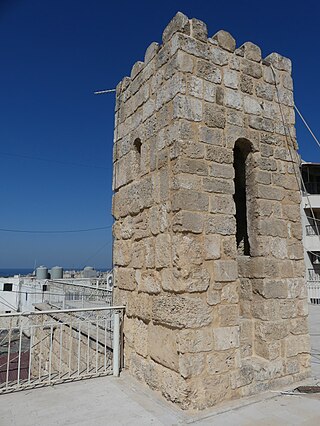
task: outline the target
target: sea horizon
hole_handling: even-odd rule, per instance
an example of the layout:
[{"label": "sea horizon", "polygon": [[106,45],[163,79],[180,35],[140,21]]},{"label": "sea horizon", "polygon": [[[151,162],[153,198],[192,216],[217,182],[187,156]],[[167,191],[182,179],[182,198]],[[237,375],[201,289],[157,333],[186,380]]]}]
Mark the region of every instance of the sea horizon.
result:
[{"label": "sea horizon", "polygon": [[[34,268],[0,268],[0,277],[8,277],[16,275],[28,275],[33,273],[34,272]],[[83,267],[75,268],[71,268],[67,267],[62,269],[65,271],[78,271],[83,270]],[[104,272],[109,270],[113,268],[108,268],[102,267],[104,268],[95,267],[96,270],[103,272]]]}]

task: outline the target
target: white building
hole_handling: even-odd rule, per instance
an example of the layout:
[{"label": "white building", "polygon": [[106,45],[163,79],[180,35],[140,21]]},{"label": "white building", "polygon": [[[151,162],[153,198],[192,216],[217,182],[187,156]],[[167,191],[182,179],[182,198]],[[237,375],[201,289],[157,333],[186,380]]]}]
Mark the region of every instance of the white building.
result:
[{"label": "white building", "polygon": [[320,302],[320,217],[320,163],[302,162],[301,167],[303,186],[301,210],[303,234],[304,254],[306,269],[306,276],[309,302],[319,304]]},{"label": "white building", "polygon": [[36,277],[29,277],[17,276],[5,278],[0,277],[0,313],[23,312],[35,310],[33,305],[46,302],[60,308],[87,307],[93,304],[105,304],[110,305],[112,298],[113,277],[111,270],[102,278],[67,278],[51,280],[52,279],[40,279]]}]

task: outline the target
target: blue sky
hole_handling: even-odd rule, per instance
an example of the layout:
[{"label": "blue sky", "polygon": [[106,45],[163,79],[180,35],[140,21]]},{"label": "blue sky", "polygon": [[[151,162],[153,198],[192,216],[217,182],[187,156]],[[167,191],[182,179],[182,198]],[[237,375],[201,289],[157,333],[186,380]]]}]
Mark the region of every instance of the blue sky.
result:
[{"label": "blue sky", "polygon": [[[211,36],[221,28],[231,32],[239,45],[248,40],[260,45],[264,56],[276,51],[292,59],[296,103],[318,136],[320,128],[318,100],[320,96],[319,76],[320,62],[319,48],[320,28],[318,21],[320,9],[316,1],[299,2],[270,0],[266,2],[248,1],[172,1],[153,2],[149,1],[65,0],[0,0],[0,154],[1,158],[0,177],[0,228],[30,230],[69,230],[111,226],[112,222],[111,210],[112,148],[114,117],[114,95],[93,96],[94,89],[114,88],[123,76],[130,74],[131,67],[136,60],[143,60],[145,50],[152,41],[160,42],[163,29],[178,10],[206,22]],[[98,267],[109,267],[111,263],[111,228],[105,230],[70,234],[36,234],[0,232],[0,268],[32,267],[35,261],[50,266],[81,267],[88,263]],[[311,161],[319,161],[319,150],[297,118],[298,141],[303,159]]]}]

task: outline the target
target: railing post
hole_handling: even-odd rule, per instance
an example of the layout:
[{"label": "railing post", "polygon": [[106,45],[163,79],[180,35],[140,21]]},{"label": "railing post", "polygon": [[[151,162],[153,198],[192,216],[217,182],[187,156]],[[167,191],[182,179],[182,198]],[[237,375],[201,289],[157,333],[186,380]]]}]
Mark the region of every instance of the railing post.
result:
[{"label": "railing post", "polygon": [[113,376],[114,376],[118,377],[120,372],[120,312],[116,310],[114,311],[113,338]]}]

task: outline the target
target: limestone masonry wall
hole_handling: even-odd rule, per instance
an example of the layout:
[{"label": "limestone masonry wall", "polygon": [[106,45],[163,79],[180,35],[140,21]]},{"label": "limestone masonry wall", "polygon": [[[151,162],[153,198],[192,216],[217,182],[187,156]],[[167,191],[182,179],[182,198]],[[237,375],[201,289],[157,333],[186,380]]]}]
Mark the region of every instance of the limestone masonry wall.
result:
[{"label": "limestone masonry wall", "polygon": [[162,46],[153,42],[146,51],[144,61],[134,64],[130,77],[125,77],[117,87],[113,186],[115,303],[127,305],[124,323],[125,345],[125,367],[135,376],[183,408],[203,409],[224,400],[251,394],[297,381],[309,375],[309,341],[307,325],[307,306],[299,206],[300,196],[294,169],[297,165],[291,68],[291,60],[274,53],[262,60],[260,47],[248,42],[236,49],[236,42],[228,32],[220,31],[208,39],[206,24],[178,13],[164,30]]}]

